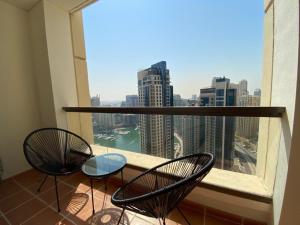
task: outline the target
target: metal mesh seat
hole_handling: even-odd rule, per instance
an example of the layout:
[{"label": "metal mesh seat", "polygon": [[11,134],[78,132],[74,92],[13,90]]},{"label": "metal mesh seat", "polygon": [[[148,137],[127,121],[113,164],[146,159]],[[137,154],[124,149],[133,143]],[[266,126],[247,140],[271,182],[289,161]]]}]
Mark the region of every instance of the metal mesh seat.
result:
[{"label": "metal mesh seat", "polygon": [[197,186],[210,170],[213,166],[214,162],[214,156],[209,153],[200,153],[178,158],[159,165],[147,171],[125,184],[114,193],[111,200],[113,204],[124,209],[123,210],[119,222],[120,221],[125,209],[144,215],[157,218],[162,220],[164,225],[166,216],[175,208],[177,208],[187,222],[190,224],[177,206],[178,203],[182,200],[192,191],[195,186]]},{"label": "metal mesh seat", "polygon": [[38,190],[39,191],[46,180],[48,175],[54,176],[55,180],[56,193],[57,199],[58,211],[60,211],[58,195],[57,189],[57,185],[56,176],[66,175],[80,171],[81,167],[86,160],[92,156],[92,150],[89,144],[83,139],[79,136],[69,131],[57,128],[44,128],[33,131],[25,138],[23,145],[25,157],[31,166],[41,172],[46,174],[46,175]]}]

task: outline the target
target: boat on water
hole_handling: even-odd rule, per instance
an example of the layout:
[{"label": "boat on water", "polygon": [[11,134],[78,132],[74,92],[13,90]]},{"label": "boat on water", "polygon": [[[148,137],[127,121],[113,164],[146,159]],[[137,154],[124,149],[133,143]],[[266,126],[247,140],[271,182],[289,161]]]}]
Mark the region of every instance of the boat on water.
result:
[{"label": "boat on water", "polygon": [[103,137],[103,135],[101,134],[95,134],[97,135],[93,135],[97,138],[98,138],[98,139]]},{"label": "boat on water", "polygon": [[118,128],[114,130],[114,134],[115,133],[119,135],[125,135],[131,132],[128,130],[125,129],[127,128]]},{"label": "boat on water", "polygon": [[122,135],[126,135],[131,132],[129,131],[119,131],[118,134]]}]

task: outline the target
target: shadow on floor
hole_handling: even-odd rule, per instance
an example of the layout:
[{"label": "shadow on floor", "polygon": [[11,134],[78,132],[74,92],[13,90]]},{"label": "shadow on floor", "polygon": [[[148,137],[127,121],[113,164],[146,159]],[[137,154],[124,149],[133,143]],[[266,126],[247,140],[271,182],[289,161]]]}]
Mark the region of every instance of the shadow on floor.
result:
[{"label": "shadow on floor", "polygon": [[87,194],[83,193],[75,193],[68,199],[65,200],[69,203],[65,206],[67,210],[67,211],[72,214],[75,215],[82,210],[87,203],[89,199],[89,196]]},{"label": "shadow on floor", "polygon": [[[100,225],[116,225],[118,222],[121,215],[122,210],[117,208],[106,208],[94,214],[91,219],[91,224]],[[125,212],[122,217],[120,224],[121,225],[129,225],[129,219]]]}]

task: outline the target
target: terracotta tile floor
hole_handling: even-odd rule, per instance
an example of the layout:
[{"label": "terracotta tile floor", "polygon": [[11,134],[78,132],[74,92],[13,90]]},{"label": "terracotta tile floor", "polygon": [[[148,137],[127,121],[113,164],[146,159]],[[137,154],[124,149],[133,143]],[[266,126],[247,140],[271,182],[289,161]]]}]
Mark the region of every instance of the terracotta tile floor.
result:
[{"label": "terracotta tile floor", "polygon": [[[91,191],[89,185],[89,179],[80,173],[58,179],[58,185],[61,209],[61,213],[57,213],[55,192],[53,179],[49,176],[40,193],[36,191],[44,176],[34,170],[30,170],[0,183],[0,225],[15,225],[19,224],[34,225],[69,225],[74,224],[85,225],[90,224],[97,225],[103,224],[110,225],[117,224],[121,211],[121,209],[112,205],[110,201],[111,195],[118,187],[111,182],[105,195],[103,182],[99,181],[94,182],[95,187],[94,192],[96,214],[92,215]],[[202,207],[190,209],[186,204],[181,206],[182,210],[193,225],[261,225],[252,221],[247,221],[242,218]],[[160,224],[156,219],[150,218],[127,211],[125,211],[125,215],[122,224],[129,225],[147,225]],[[175,209],[169,216],[167,220],[167,225],[186,225],[185,221]]]}]

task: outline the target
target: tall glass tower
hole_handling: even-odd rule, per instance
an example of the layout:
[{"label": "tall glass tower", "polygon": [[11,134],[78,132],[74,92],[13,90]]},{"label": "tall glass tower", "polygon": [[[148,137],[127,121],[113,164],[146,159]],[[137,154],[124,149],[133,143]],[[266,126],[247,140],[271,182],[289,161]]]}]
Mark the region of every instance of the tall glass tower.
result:
[{"label": "tall glass tower", "polygon": [[[233,164],[234,145],[235,125],[235,119],[232,117],[210,116],[206,116],[202,118],[202,132],[200,132],[201,137],[200,138],[204,143],[204,151],[214,153],[216,157],[216,161],[215,166],[222,169],[226,169],[230,170]],[[206,88],[200,90],[200,106],[236,106],[237,89],[230,87],[230,80],[224,77],[218,77],[213,79],[212,87]]]},{"label": "tall glass tower", "polygon": [[[172,116],[164,115],[140,115],[139,126],[140,124],[141,144],[141,149],[142,153],[153,155],[166,158],[174,158],[174,124]],[[138,72],[138,87],[139,107],[166,107],[173,106],[173,86],[170,85],[170,75],[164,60],[153,65],[149,68]]]}]

